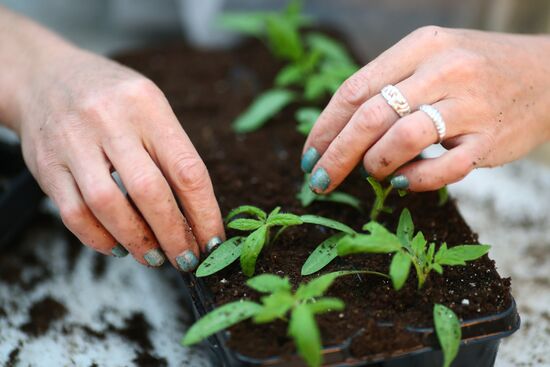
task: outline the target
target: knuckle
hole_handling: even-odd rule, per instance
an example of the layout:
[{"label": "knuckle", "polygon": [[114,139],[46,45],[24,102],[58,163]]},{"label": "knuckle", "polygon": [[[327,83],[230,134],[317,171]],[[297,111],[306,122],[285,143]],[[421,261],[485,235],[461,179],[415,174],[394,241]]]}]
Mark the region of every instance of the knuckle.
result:
[{"label": "knuckle", "polygon": [[447,45],[450,43],[451,37],[450,38],[451,33],[449,29],[434,25],[427,25],[417,29],[411,33],[411,39],[416,43],[435,45]]},{"label": "knuckle", "polygon": [[415,151],[419,148],[419,144],[421,143],[422,139],[419,128],[412,123],[406,123],[400,125],[394,132],[396,140],[401,147],[408,151]]},{"label": "knuckle", "polygon": [[78,204],[60,204],[59,209],[61,218],[66,227],[76,232],[80,231],[86,220],[88,215],[87,209],[83,202]]},{"label": "knuckle", "polygon": [[365,76],[363,71],[360,71],[355,74],[346,80],[340,87],[338,91],[338,94],[343,101],[349,105],[354,106],[359,106],[364,100],[366,96],[370,95],[368,84]]},{"label": "knuckle", "polygon": [[130,195],[134,199],[139,202],[140,201],[149,198],[154,198],[158,197],[159,191],[163,186],[164,182],[162,176],[159,174],[145,172],[138,175],[131,179],[129,184],[127,188]]},{"label": "knuckle", "polygon": [[94,209],[103,209],[109,206],[113,203],[116,198],[117,193],[115,189],[108,187],[101,187],[97,186],[86,190],[85,195],[87,203]]},{"label": "knuckle", "polygon": [[358,119],[356,124],[355,124],[359,134],[365,135],[365,134],[370,136],[374,135],[378,137],[384,131],[385,127],[385,114],[383,110],[383,106],[378,104],[373,106],[364,105],[357,111],[357,115]]},{"label": "knuckle", "polygon": [[163,95],[159,88],[156,85],[156,84],[149,79],[142,77],[138,77],[125,82],[121,85],[122,91],[124,97],[132,101],[140,101],[140,102],[152,100],[156,100]]},{"label": "knuckle", "polygon": [[468,51],[462,50],[456,50],[449,52],[443,65],[440,70],[441,76],[445,79],[453,79],[468,80],[476,77],[479,72],[484,69],[486,61],[482,55]]},{"label": "knuckle", "polygon": [[453,178],[458,179],[462,178],[468,174],[472,169],[474,160],[470,153],[466,151],[462,151],[456,154],[452,167],[452,172]]},{"label": "knuckle", "polygon": [[209,175],[206,167],[203,161],[197,156],[187,155],[183,155],[176,160],[175,159],[174,170],[176,177],[176,183],[177,187],[180,191],[187,192],[198,191],[208,187],[209,179]]}]

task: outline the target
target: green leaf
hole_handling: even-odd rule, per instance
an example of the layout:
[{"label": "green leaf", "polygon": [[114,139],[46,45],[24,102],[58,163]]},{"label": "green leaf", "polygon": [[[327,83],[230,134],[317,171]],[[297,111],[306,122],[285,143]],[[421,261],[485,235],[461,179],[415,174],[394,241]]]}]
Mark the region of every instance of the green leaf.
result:
[{"label": "green leaf", "polygon": [[232,221],[227,224],[228,229],[229,228],[234,229],[242,231],[249,231],[254,230],[258,228],[263,225],[264,225],[264,222],[259,220],[253,219],[244,218],[240,218]]},{"label": "green leaf", "polygon": [[272,89],[263,93],[259,96],[256,99],[246,111],[237,118],[233,125],[233,129],[238,133],[246,133],[254,131],[258,129],[262,126],[269,120],[291,103],[296,99],[296,94],[292,91],[281,89]]},{"label": "green leaf", "polygon": [[219,27],[233,32],[256,37],[262,37],[266,31],[266,18],[274,13],[262,12],[225,12],[217,18],[216,22]]},{"label": "green leaf", "polygon": [[224,305],[218,308],[206,315],[195,323],[187,332],[182,341],[183,345],[187,346],[195,344],[219,331],[223,330],[229,327],[253,316],[261,309],[260,305],[254,302],[241,300]]},{"label": "green leaf", "polygon": [[312,280],[305,284],[301,284],[298,288],[295,295],[297,299],[302,300],[306,300],[308,299],[322,296],[326,291],[332,284],[336,278],[343,276],[361,273],[358,271],[336,271],[338,272],[333,272],[322,275]]},{"label": "green leaf", "polygon": [[244,205],[236,208],[230,211],[225,220],[228,222],[232,220],[235,217],[239,215],[246,214],[252,216],[254,216],[261,220],[265,221],[267,217],[267,214],[262,210],[261,209],[254,206],[248,205]]},{"label": "green leaf", "polygon": [[324,75],[318,74],[312,76],[308,78],[305,85],[304,94],[304,98],[308,101],[317,101],[326,94],[331,93],[331,88],[329,88],[329,80]]},{"label": "green leaf", "polygon": [[389,230],[379,223],[375,221],[371,221],[367,223],[361,228],[365,231],[367,231],[374,235],[379,234],[392,234]]},{"label": "green leaf", "polygon": [[269,44],[274,55],[285,60],[296,61],[303,55],[303,46],[298,29],[297,25],[285,18],[278,16],[271,16],[267,18],[267,33]]},{"label": "green leaf", "polygon": [[362,212],[361,201],[357,198],[349,194],[342,192],[337,191],[333,191],[333,192],[327,195],[318,195],[316,200],[341,204],[347,205],[354,208],[360,212]]},{"label": "green leaf", "polygon": [[461,339],[461,326],[457,316],[452,310],[440,304],[435,304],[434,306],[433,313],[435,329],[444,357],[444,367],[449,367],[458,353]]},{"label": "green leaf", "polygon": [[242,246],[240,259],[241,267],[243,272],[246,276],[250,277],[254,274],[256,262],[257,258],[266,242],[267,226],[262,226],[250,234],[244,241]]},{"label": "green leaf", "polygon": [[300,217],[294,214],[286,213],[282,214],[277,214],[269,217],[266,223],[270,226],[291,226],[300,225],[303,223]]},{"label": "green leaf", "polygon": [[340,64],[355,65],[355,64],[351,57],[344,46],[338,42],[331,38],[321,33],[311,33],[307,35],[306,41],[311,48],[321,53],[328,59],[336,62]]},{"label": "green leaf", "polygon": [[407,279],[409,274],[412,261],[409,255],[403,251],[399,251],[394,254],[390,266],[390,276],[392,280],[393,286],[395,290],[400,290],[405,283]]},{"label": "green leaf", "polygon": [[368,177],[367,180],[368,182],[371,186],[374,192],[376,197],[383,198],[384,196],[384,191],[381,185],[377,180],[372,177]]},{"label": "green leaf", "polygon": [[432,264],[432,269],[438,273],[438,274],[442,275],[443,273],[443,269],[441,265],[436,263]]},{"label": "green leaf", "polygon": [[251,288],[259,292],[264,293],[273,293],[281,290],[286,291],[291,291],[291,285],[288,278],[284,278],[273,274],[262,274],[249,279],[246,284]]},{"label": "green leaf", "polygon": [[426,255],[426,261],[428,264],[433,262],[434,258],[435,247],[435,243],[430,243],[429,246],[428,251]]},{"label": "green leaf", "polygon": [[279,291],[262,298],[262,309],[255,315],[254,320],[255,323],[265,323],[274,321],[276,319],[283,318],[286,314],[292,307],[294,303],[294,298],[289,292],[283,291]]},{"label": "green leaf", "polygon": [[302,66],[298,64],[291,64],[282,68],[276,76],[274,84],[278,87],[288,87],[288,86],[301,84],[304,78],[304,71]]},{"label": "green leaf", "polygon": [[309,367],[318,367],[322,364],[321,346],[321,336],[313,314],[307,304],[301,304],[296,307],[292,313],[289,325],[289,333],[292,337],[296,345],[299,355],[305,360]]},{"label": "green leaf", "polygon": [[241,251],[240,243],[244,237],[234,237],[219,245],[201,264],[196,271],[196,277],[205,277],[213,274],[221,270],[230,265],[239,258]]},{"label": "green leaf", "polygon": [[490,246],[488,245],[460,245],[449,248],[445,251],[441,253],[438,251],[435,261],[442,265],[465,265],[466,261],[472,261],[477,259],[489,252]]},{"label": "green leaf", "polygon": [[270,221],[271,218],[276,215],[280,213],[281,209],[281,207],[279,206],[275,208],[274,208],[269,214],[267,218],[266,222]]},{"label": "green leaf", "polygon": [[349,234],[355,234],[356,232],[350,227],[346,225],[335,220],[319,216],[313,215],[302,215],[300,217],[304,224],[305,223],[314,224],[319,225],[340,231]]},{"label": "green leaf", "polygon": [[298,131],[307,136],[313,127],[315,123],[321,114],[321,110],[317,108],[308,107],[304,107],[297,110],[295,116],[295,117],[298,122],[298,128],[297,126]]},{"label": "green leaf", "polygon": [[345,234],[343,233],[339,233],[330,237],[317,246],[317,247],[309,256],[303,265],[301,271],[301,275],[304,276],[312,274],[322,269],[338,256],[336,247],[338,242]]},{"label": "green leaf", "polygon": [[304,180],[300,190],[296,196],[299,201],[300,199],[300,202],[303,207],[307,207],[308,206],[317,199],[317,195],[310,190],[309,185],[309,175],[305,174],[307,175],[304,175]]},{"label": "green leaf", "polygon": [[337,247],[338,255],[341,256],[358,253],[391,253],[400,250],[402,246],[397,236],[388,232],[389,233],[380,233],[367,235],[361,234],[354,236],[346,236],[338,242]]},{"label": "green leaf", "polygon": [[447,186],[444,186],[438,190],[438,206],[440,206],[440,207],[446,204],[449,198],[449,196]]},{"label": "green leaf", "polygon": [[341,299],[337,298],[327,297],[322,297],[324,298],[319,298],[312,301],[313,302],[307,304],[310,310],[314,314],[320,314],[329,312],[334,311],[340,311],[345,308],[345,304]]},{"label": "green leaf", "polygon": [[399,196],[402,197],[406,196],[408,192],[407,191],[407,190],[406,190],[401,189],[397,190]]},{"label": "green leaf", "polygon": [[[420,231],[419,231],[412,240],[411,243],[411,247],[413,251],[413,252],[418,258],[422,258],[424,255],[427,242],[422,232]],[[429,263],[432,260],[428,260]]]},{"label": "green leaf", "polygon": [[414,226],[411,214],[409,210],[406,207],[401,213],[397,229],[397,236],[403,244],[409,244],[413,237],[414,231]]}]

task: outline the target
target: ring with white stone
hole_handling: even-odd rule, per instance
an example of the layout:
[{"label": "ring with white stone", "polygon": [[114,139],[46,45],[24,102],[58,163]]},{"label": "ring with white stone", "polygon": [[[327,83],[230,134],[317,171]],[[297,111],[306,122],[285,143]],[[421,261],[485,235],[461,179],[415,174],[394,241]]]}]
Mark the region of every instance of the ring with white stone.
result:
[{"label": "ring with white stone", "polygon": [[446,125],[444,120],[442,116],[438,110],[434,107],[430,105],[424,104],[419,107],[419,110],[427,114],[433,122],[438,135],[439,139],[438,143],[441,143],[446,133]]},{"label": "ring with white stone", "polygon": [[403,117],[411,113],[410,107],[406,99],[403,95],[398,88],[393,85],[388,85],[381,89],[381,95],[397,114],[401,117]]}]

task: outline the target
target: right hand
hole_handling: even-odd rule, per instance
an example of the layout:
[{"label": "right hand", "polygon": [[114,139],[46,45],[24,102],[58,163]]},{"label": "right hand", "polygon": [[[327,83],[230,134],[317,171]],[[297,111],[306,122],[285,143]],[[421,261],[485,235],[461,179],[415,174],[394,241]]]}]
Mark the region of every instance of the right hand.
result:
[{"label": "right hand", "polygon": [[[63,222],[83,243],[106,255],[123,256],[125,248],[143,265],[160,266],[166,256],[174,266],[184,271],[192,271],[197,266],[201,251],[209,250],[224,238],[224,228],[220,212],[206,167],[175,116],[162,92],[148,79],[134,71],[109,60],[72,47],[49,51],[56,57],[35,61],[27,84],[18,98],[18,119],[13,125],[20,135],[25,159],[30,169],[42,188],[59,207]],[[116,169],[135,205],[122,193],[110,175]],[[181,213],[178,203],[185,209]]]}]

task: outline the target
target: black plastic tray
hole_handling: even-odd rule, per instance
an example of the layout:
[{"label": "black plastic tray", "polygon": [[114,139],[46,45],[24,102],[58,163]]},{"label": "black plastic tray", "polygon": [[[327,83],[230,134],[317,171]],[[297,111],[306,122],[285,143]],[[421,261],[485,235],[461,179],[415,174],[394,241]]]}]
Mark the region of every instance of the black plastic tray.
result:
[{"label": "black plastic tray", "polygon": [[36,213],[41,200],[44,195],[36,182],[30,173],[26,168],[18,145],[4,143],[0,143],[0,247],[5,245],[21,232],[32,219]]},{"label": "black plastic tray", "polygon": [[[451,367],[493,367],[501,339],[512,334],[520,328],[520,320],[515,303],[512,297],[510,308],[501,313],[462,322],[462,340],[460,350],[457,357]],[[416,367],[441,367],[443,363],[443,356],[436,339],[433,328],[409,328],[410,331],[424,334],[427,338],[429,346],[414,349],[395,351],[390,358],[380,355],[369,356],[368,361],[352,357],[349,348],[352,338],[340,345],[323,348],[324,366]],[[298,356],[287,357],[283,358],[276,356],[263,359],[247,357],[227,347],[227,332],[222,331],[207,339],[204,344],[209,351],[209,356],[214,366],[238,367],[251,366],[258,366],[301,367],[305,365]],[[185,296],[193,310],[194,318],[198,319],[215,308],[212,295],[201,279],[196,277],[192,274],[182,274]],[[382,326],[392,327],[391,323]]]}]

